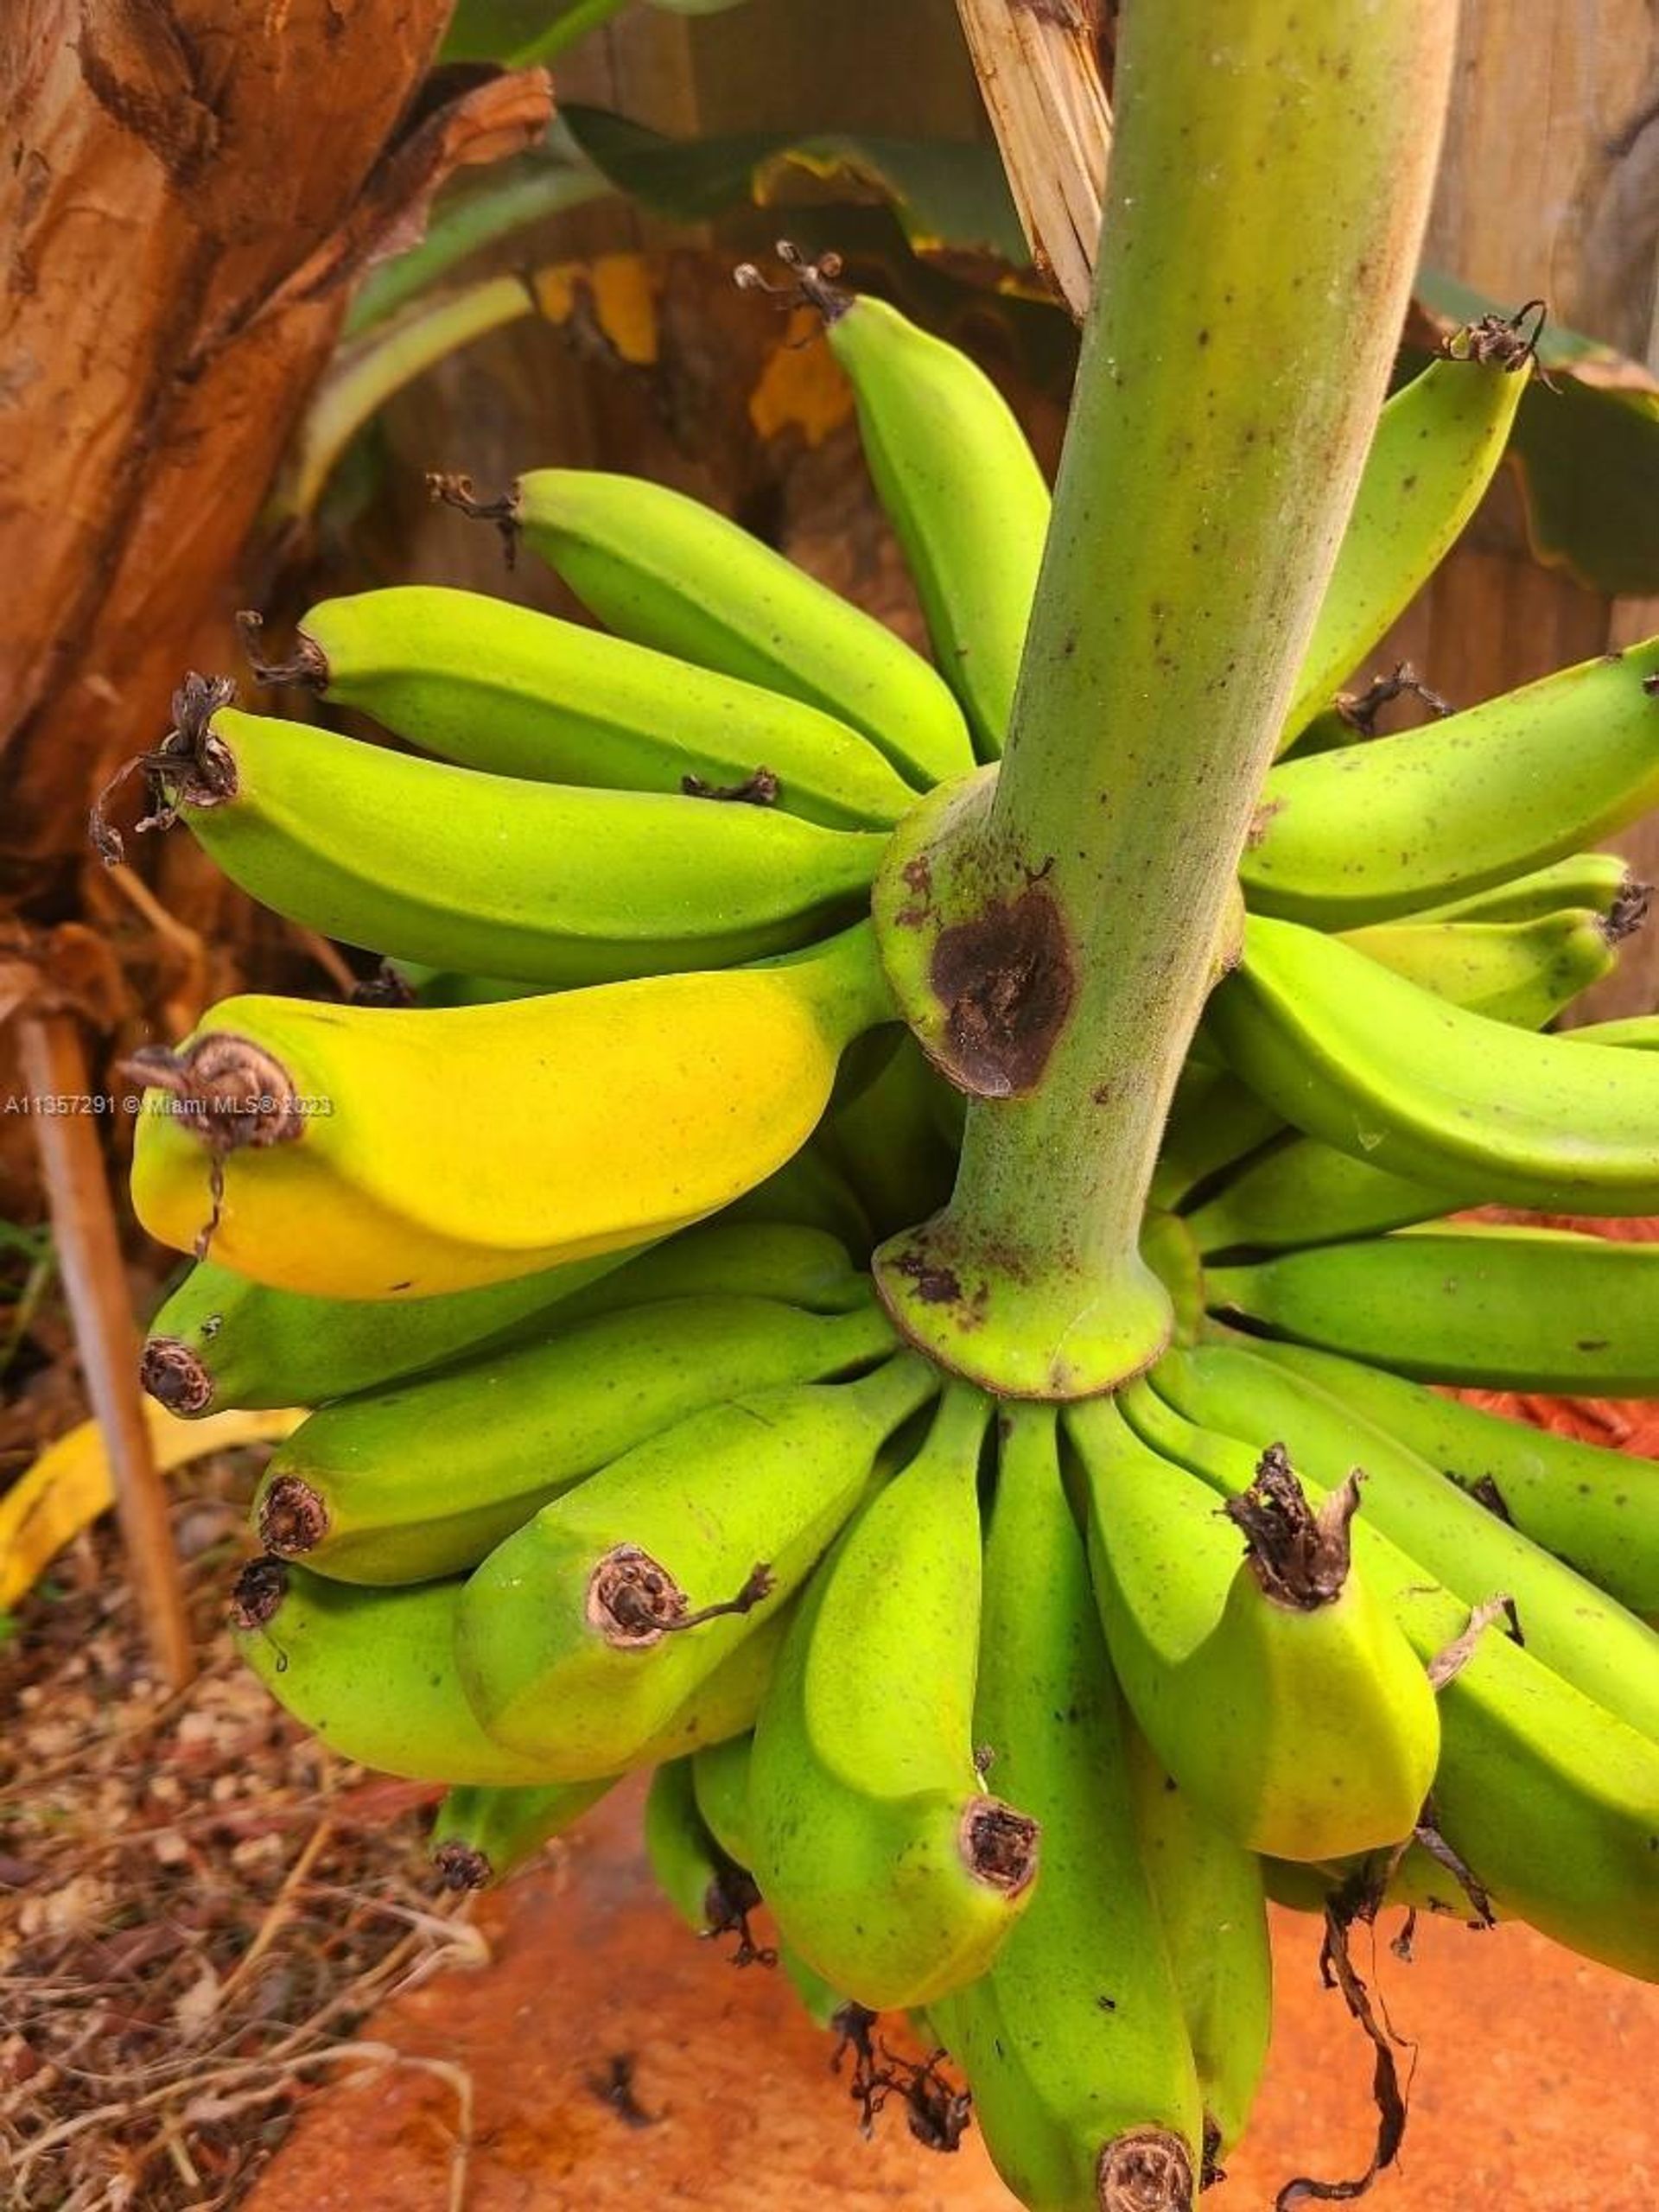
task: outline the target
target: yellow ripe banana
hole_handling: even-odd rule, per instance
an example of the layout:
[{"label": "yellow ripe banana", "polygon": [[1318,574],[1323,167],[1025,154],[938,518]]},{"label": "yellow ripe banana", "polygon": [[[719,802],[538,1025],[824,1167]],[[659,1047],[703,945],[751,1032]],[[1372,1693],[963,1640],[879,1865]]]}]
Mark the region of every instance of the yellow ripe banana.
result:
[{"label": "yellow ripe banana", "polygon": [[1659,798],[1659,708],[1648,683],[1659,671],[1659,639],[1573,668],[1452,716],[1378,741],[1281,762],[1268,775],[1255,835],[1240,861],[1240,877],[1250,909],[1323,928],[1345,928],[1427,907],[1539,869],[1636,819]]},{"label": "yellow ripe banana", "polygon": [[501,1006],[438,1011],[362,1009],[268,998],[236,998],[214,1007],[179,1053],[143,1056],[152,1090],[138,1119],[133,1169],[134,1208],[150,1234],[187,1250],[210,1241],[214,1258],[245,1274],[292,1290],[334,1298],[416,1298],[496,1281],[662,1236],[717,1210],[771,1174],[805,1141],[830,1096],[840,1052],[854,1036],[891,1014],[868,926],[808,957],[741,971],[652,978]]},{"label": "yellow ripe banana", "polygon": [[1115,1668],[1136,1720],[1163,1763],[1205,1814],[1238,1843],[1287,1859],[1318,1859],[1389,1843],[1410,1832],[1433,1778],[1440,1735],[1433,1694],[1423,1668],[1351,1558],[1349,1527],[1359,1498],[1351,1483],[1316,1514],[1280,1448],[1262,1443],[1255,1484],[1221,1516],[1206,1485],[1167,1455],[1158,1433],[1163,1406],[1137,1384],[1115,1400],[1096,1400],[1067,1410],[1067,1430],[1084,1473],[1084,1507],[1095,1588]]},{"label": "yellow ripe banana", "polygon": [[987,2150],[1008,2187],[1034,2212],[1192,2212],[1202,2167],[1203,2105],[1179,1992],[1142,1853],[1120,1701],[1101,1640],[1083,1549],[1062,1483],[1052,1408],[1013,1408],[1001,1444],[987,1550],[976,1732],[991,1755],[990,1777],[1041,1824],[1042,1866],[1030,1904],[981,1979],[926,2008],[929,2024],[968,2075]]},{"label": "yellow ripe banana", "polygon": [[1253,917],[1246,925],[1243,963],[1211,996],[1205,1023],[1240,1077],[1294,1125],[1384,1170],[1459,1192],[1465,1205],[1484,1200],[1610,1214],[1648,1212],[1659,1207],[1659,1062],[1649,1052],[1522,1032],[1443,1001],[1332,938],[1289,923]]},{"label": "yellow ripe banana", "polygon": [[814,271],[799,270],[797,278],[824,315],[830,349],[853,385],[863,448],[885,512],[897,533],[918,593],[938,665],[963,704],[982,760],[1001,753],[1050,514],[1049,490],[1016,418],[991,381],[962,350],[919,328],[885,301],[840,292]]},{"label": "yellow ripe banana", "polygon": [[1499,464],[1528,378],[1531,349],[1513,324],[1514,343],[1488,350],[1489,358],[1471,359],[1465,334],[1449,342],[1447,353],[1390,398],[1382,410],[1338,555],[1299,676],[1284,728],[1288,741],[1331,704],[1339,687],[1359,668],[1461,533]]},{"label": "yellow ripe banana", "polygon": [[704,1680],[798,1590],[869,1483],[883,1443],[937,1392],[938,1378],[919,1361],[905,1354],[855,1382],[771,1389],[709,1408],[634,1447],[539,1512],[487,1557],[466,1584],[456,1621],[456,1650],[467,1694],[487,1730],[543,1766],[545,1779],[574,1778],[630,1764]]},{"label": "yellow ripe banana", "polygon": [[1273,1971],[1261,1859],[1210,1821],[1168,1774],[1134,1723],[1125,1719],[1125,1738],[1142,1859],[1165,1936],[1203,2093],[1207,2164],[1229,2152],[1243,2133],[1266,2063],[1271,2026]]},{"label": "yellow ripe banana", "polygon": [[[1659,1979],[1659,1889],[1652,1877],[1659,1822],[1659,1745],[1582,1692],[1465,1603],[1362,1513],[1352,1525],[1356,1558],[1437,1684],[1442,1744],[1433,1784],[1433,1826],[1503,1914],[1520,1917],[1586,1955],[1649,1979]],[[1254,1447],[1188,1422],[1168,1408],[1163,1440],[1223,1501],[1243,1496],[1255,1478]],[[1328,1495],[1311,1476],[1303,1482],[1316,1509]]]},{"label": "yellow ripe banana", "polygon": [[340,1402],[310,1417],[268,1465],[254,1500],[254,1521],[263,1548],[338,1580],[378,1585],[419,1582],[473,1568],[540,1509],[637,1444],[738,1393],[855,1373],[893,1348],[893,1329],[872,1298],[857,1313],[818,1317],[771,1300],[711,1295],[625,1308],[567,1328],[543,1343],[478,1357],[395,1390]]},{"label": "yellow ripe banana", "polygon": [[[543,469],[520,477],[502,512],[484,510],[488,518],[507,520],[608,630],[666,654],[805,702],[863,733],[918,789],[972,766],[972,746],[956,700],[935,671],[892,632],[716,511],[665,486],[638,478],[590,471]],[[455,486],[454,503],[478,509],[465,490]]]},{"label": "yellow ripe banana", "polygon": [[402,586],[325,601],[302,618],[296,660],[282,668],[255,663],[261,683],[306,683],[328,700],[365,712],[397,736],[443,760],[493,774],[572,785],[705,797],[733,790],[807,820],[837,828],[880,828],[895,822],[915,795],[867,738],[804,702],[493,596],[438,586]]},{"label": "yellow ripe banana", "polygon": [[615,1785],[613,1777],[549,1785],[456,1785],[448,1791],[435,1818],[430,1837],[430,1853],[442,1886],[451,1891],[474,1891],[497,1885],[537,1854],[548,1841],[563,1834]]},{"label": "yellow ripe banana", "polygon": [[763,808],[650,791],[594,790],[495,777],[360,742],[320,728],[248,715],[220,702],[226,689],[193,677],[175,698],[177,725],[151,766],[168,818],[175,815],[238,887],[284,917],[353,945],[431,965],[566,988],[762,959],[808,944],[858,916],[886,841],[881,831],[828,829]]},{"label": "yellow ripe banana", "polygon": [[1028,1901],[1041,1853],[1035,1823],[985,1788],[974,1764],[973,1706],[978,1644],[979,1524],[977,1488],[990,1404],[979,1392],[961,1385],[948,1390],[925,1444],[861,1509],[813,1575],[761,1707],[749,1766],[745,1815],[751,1866],[786,1941],[829,1983],[873,2011],[924,2005],[982,1974]]},{"label": "yellow ripe banana", "polygon": [[1335,1489],[1356,1465],[1365,1470],[1368,1522],[1421,1562],[1442,1586],[1472,1607],[1501,1591],[1514,1605],[1528,1649],[1572,1685],[1659,1743],[1659,1635],[1443,1477],[1435,1467],[1307,1376],[1258,1355],[1272,1348],[1235,1339],[1172,1352],[1158,1363],[1153,1387],[1189,1421],[1250,1444],[1263,1431],[1283,1439],[1300,1467],[1326,1489]]}]

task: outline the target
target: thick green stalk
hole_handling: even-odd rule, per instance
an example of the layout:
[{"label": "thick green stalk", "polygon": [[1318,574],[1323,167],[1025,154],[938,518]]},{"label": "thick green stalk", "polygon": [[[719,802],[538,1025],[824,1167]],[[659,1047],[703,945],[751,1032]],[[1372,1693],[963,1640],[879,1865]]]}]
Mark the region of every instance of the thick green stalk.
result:
[{"label": "thick green stalk", "polygon": [[899,1325],[941,1362],[1007,1395],[1071,1398],[1109,1389],[1155,1357],[1169,1328],[1168,1299],[1137,1249],[1146,1194],[1173,1088],[1205,996],[1232,945],[1236,868],[1379,409],[1425,219],[1447,91],[1457,0],[1129,0],[1117,55],[1119,116],[1099,267],[1038,596],[1001,772],[944,796],[917,819],[877,894],[888,969],[923,1042],[971,1096],[957,1190],[940,1216],[881,1249],[877,1276]]}]

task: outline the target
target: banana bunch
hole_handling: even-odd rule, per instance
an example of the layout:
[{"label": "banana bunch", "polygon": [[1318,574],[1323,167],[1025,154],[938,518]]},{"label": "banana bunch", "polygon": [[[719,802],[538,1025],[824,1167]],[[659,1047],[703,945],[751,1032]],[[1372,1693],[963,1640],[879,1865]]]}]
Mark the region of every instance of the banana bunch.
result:
[{"label": "banana bunch", "polygon": [[1533,365],[1522,317],[1465,332],[1387,404],[1245,852],[1241,958],[1212,993],[1166,1127],[1142,1249],[1173,1294],[1175,1341],[1116,1395],[1065,1407],[995,1402],[908,1348],[874,1294],[870,1249],[942,1205],[955,1178],[963,1102],[928,1055],[940,1015],[870,888],[897,826],[996,773],[1043,551],[1049,496],[1014,416],[964,355],[788,253],[785,292],[819,310],[928,624],[925,659],[731,522],[660,486],[588,471],[532,470],[500,501],[445,478],[434,489],[550,565],[602,630],[470,593],[411,584],[324,601],[257,675],[378,723],[397,747],[238,710],[227,682],[188,678],[147,774],[155,822],[181,822],[236,881],[289,919],[388,958],[410,987],[394,1004],[230,999],[175,1048],[145,1051],[132,1191],[144,1225],[195,1261],[153,1318],[142,1377],[173,1412],[309,1406],[262,1476],[232,1617],[240,1648],[279,1702],[347,1758],[448,1788],[433,1836],[439,1879],[462,1889],[504,1878],[629,1773],[648,1769],[647,1852],[681,1916],[786,1972],[814,2015],[855,2044],[867,2106],[900,2093],[926,2138],[923,2070],[887,2059],[868,2016],[902,2010],[963,2074],[996,2167],[1033,2212],[1185,2212],[1245,2126],[1268,2045],[1267,1897],[1338,1917],[1389,1902],[1529,1923],[1592,1958],[1659,1979],[1659,1478],[1623,1455],[1478,1412],[1444,1386],[1659,1395],[1659,1247],[1466,1216],[1493,1205],[1600,1217],[1659,1211],[1659,1020],[1545,1033],[1643,919],[1647,893],[1594,844],[1659,799],[1659,640],[1385,738],[1349,682],[1466,523],[1497,465]]}]

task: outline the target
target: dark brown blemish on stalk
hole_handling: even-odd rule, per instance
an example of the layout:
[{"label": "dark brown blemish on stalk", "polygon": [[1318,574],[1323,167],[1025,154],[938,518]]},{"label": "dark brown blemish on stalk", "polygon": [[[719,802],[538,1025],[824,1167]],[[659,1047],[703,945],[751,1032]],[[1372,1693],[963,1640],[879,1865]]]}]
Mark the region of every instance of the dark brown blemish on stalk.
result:
[{"label": "dark brown blemish on stalk", "polygon": [[200,1357],[180,1338],[154,1336],[146,1341],[139,1361],[140,1388],[174,1414],[188,1419],[207,1411],[213,1398],[213,1379]]},{"label": "dark brown blemish on stalk", "polygon": [[959,1833],[959,1847],[964,1862],[976,1879],[1014,1897],[1022,1893],[1036,1875],[1040,1831],[1038,1823],[997,1798],[982,1797],[971,1801],[963,1815]]},{"label": "dark brown blemish on stalk", "polygon": [[1655,887],[1627,876],[1600,925],[1608,943],[1615,946],[1641,929],[1648,918]]},{"label": "dark brown blemish on stalk", "polygon": [[453,1840],[438,1845],[432,1857],[441,1889],[454,1892],[476,1891],[488,1887],[494,1878],[494,1871],[486,1855],[475,1847]]},{"label": "dark brown blemish on stalk", "polygon": [[769,807],[777,804],[782,788],[777,773],[760,765],[742,781],[730,785],[716,785],[696,775],[689,773],[682,776],[680,788],[683,795],[712,801]]},{"label": "dark brown blemish on stalk", "polygon": [[1263,1592],[1275,1601],[1300,1611],[1313,1611],[1335,1601],[1346,1584],[1350,1565],[1350,1525],[1358,1505],[1361,1470],[1354,1469],[1317,1510],[1310,1505],[1281,1444],[1274,1443],[1262,1454],[1250,1490],[1226,1502],[1223,1510],[1246,1535],[1249,1563]]},{"label": "dark brown blemish on stalk", "polygon": [[923,1253],[913,1250],[897,1255],[892,1263],[893,1271],[914,1284],[917,1299],[923,1304],[958,1304],[963,1300],[960,1280],[951,1268],[929,1262]]},{"label": "dark brown blemish on stalk", "polygon": [[896,925],[906,928],[921,928],[933,917],[933,892],[931,861],[925,854],[920,854],[906,862],[900,871],[902,879],[912,895],[912,903],[898,911],[894,918]]},{"label": "dark brown blemish on stalk", "polygon": [[1159,2127],[1133,2130],[1111,2140],[1102,2150],[1097,2164],[1096,2190],[1099,2212],[1192,2212],[1194,2179],[1190,2152],[1179,2136]]},{"label": "dark brown blemish on stalk", "polygon": [[268,1553],[290,1558],[310,1551],[324,1540],[331,1522],[325,1501],[310,1485],[297,1477],[285,1474],[276,1477],[270,1484],[259,1506],[257,1531]]},{"label": "dark brown blemish on stalk", "polygon": [[266,1554],[249,1561],[241,1569],[233,1586],[229,1607],[230,1625],[240,1633],[251,1633],[266,1628],[280,1610],[287,1594],[289,1581],[288,1569],[280,1559]]},{"label": "dark brown blemish on stalk", "polygon": [[259,648],[264,618],[257,611],[244,609],[237,612],[235,621],[243,650],[257,683],[264,688],[299,686],[321,692],[331,680],[328,663],[320,646],[302,628],[297,632],[293,658],[285,663],[266,660]]},{"label": "dark brown blemish on stalk", "polygon": [[518,487],[491,500],[479,496],[468,474],[428,471],[424,480],[431,500],[452,506],[471,519],[493,523],[503,540],[505,566],[511,570],[515,567],[520,528]]},{"label": "dark brown blemish on stalk", "polygon": [[1488,1473],[1483,1475],[1470,1486],[1470,1494],[1483,1506],[1500,1519],[1513,1525],[1513,1518],[1494,1476]]},{"label": "dark brown blemish on stalk", "polygon": [[975,1096],[1000,1098],[1026,1095],[1036,1086],[1068,1019],[1076,994],[1076,971],[1061,910],[1052,894],[1034,880],[1018,899],[993,905],[979,917],[945,928],[935,944],[930,970],[930,987],[947,1013],[943,1043],[931,1054],[956,1086]]}]

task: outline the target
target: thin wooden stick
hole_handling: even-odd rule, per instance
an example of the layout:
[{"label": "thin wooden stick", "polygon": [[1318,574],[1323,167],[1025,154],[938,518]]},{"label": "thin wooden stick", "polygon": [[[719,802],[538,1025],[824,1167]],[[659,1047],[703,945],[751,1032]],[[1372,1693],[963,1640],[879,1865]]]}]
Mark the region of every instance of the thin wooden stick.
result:
[{"label": "thin wooden stick", "polygon": [[124,1267],[97,1132],[86,1057],[76,1020],[66,1012],[30,1013],[19,1021],[19,1054],[41,1156],[54,1238],[91,1407],[106,1440],[118,1510],[146,1637],[165,1681],[181,1689],[194,1674],[194,1657],[163,1490],[150,1449],[137,1379],[134,1323],[125,1293]]},{"label": "thin wooden stick", "polygon": [[1052,0],[1040,8],[1026,0],[957,0],[959,16],[1020,217],[1036,264],[1051,276],[1075,318],[1081,320],[1089,304],[1112,125],[1095,44],[1094,10],[1088,0]]}]

